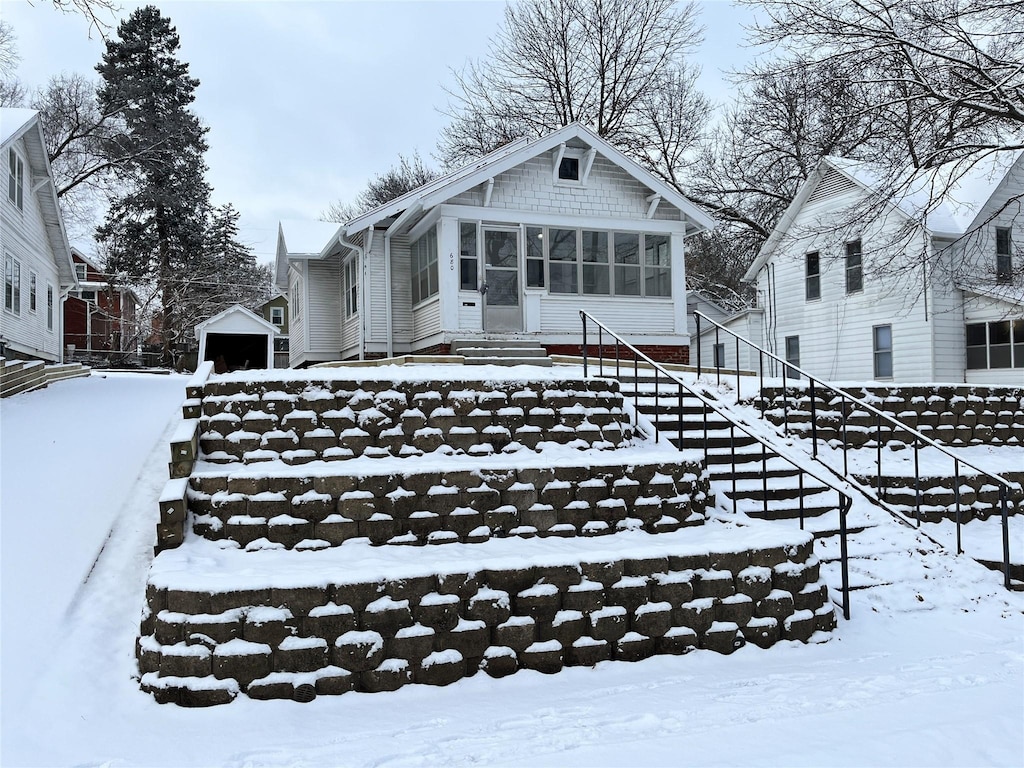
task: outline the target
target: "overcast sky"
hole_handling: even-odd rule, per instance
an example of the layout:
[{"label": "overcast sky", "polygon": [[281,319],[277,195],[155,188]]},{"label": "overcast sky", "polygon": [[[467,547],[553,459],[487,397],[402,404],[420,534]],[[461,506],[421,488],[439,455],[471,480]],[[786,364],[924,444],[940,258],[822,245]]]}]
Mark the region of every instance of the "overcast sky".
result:
[{"label": "overcast sky", "polygon": [[[215,205],[230,202],[240,211],[241,236],[263,262],[273,258],[278,219],[315,218],[336,199],[351,200],[372,176],[389,168],[399,155],[418,151],[430,162],[439,132],[448,119],[440,112],[448,101],[443,87],[451,81],[450,70],[483,56],[503,17],[504,1],[490,0],[394,2],[209,0],[167,0],[155,3],[181,35],[180,57],[200,83],[194,108],[209,129],[207,160]],[[44,84],[50,76],[65,71],[93,76],[105,45],[83,16],[56,12],[48,0],[3,0],[3,18],[14,26],[20,62],[17,75],[30,88]],[[724,0],[699,1],[706,40],[697,57],[704,70],[700,86],[717,102],[729,98],[725,71],[743,64],[749,54],[742,47],[747,12]],[[124,16],[144,3],[121,2]],[[89,243],[76,241],[76,245],[90,251]]]}]

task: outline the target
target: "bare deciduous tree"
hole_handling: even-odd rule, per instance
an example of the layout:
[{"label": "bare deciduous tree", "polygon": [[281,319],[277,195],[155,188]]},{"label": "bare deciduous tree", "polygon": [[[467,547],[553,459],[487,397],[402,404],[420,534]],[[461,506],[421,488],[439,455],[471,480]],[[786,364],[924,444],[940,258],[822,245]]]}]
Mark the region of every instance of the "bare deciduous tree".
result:
[{"label": "bare deciduous tree", "polygon": [[321,220],[343,223],[367,211],[371,210],[437,178],[438,172],[426,165],[418,153],[414,152],[410,158],[400,154],[398,163],[386,171],[375,176],[353,202],[337,201],[331,204],[320,216]]},{"label": "bare deciduous tree", "polygon": [[488,59],[470,63],[455,76],[448,113],[451,118],[439,141],[439,156],[447,168],[481,156],[516,138],[541,135],[577,120],[587,125],[670,183],[678,185],[677,174],[702,127],[707,105],[694,86],[696,69],[685,59],[701,40],[694,3],[676,3],[671,0],[527,0],[506,6],[504,25],[492,41]]}]

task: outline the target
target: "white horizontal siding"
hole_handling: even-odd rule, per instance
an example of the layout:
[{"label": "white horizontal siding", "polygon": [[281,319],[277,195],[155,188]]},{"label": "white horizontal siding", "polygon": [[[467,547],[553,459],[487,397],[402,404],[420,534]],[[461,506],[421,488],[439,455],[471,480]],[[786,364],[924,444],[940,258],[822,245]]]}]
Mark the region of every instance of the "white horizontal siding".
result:
[{"label": "white horizontal siding", "polygon": [[326,355],[328,359],[337,359],[341,351],[341,266],[339,257],[334,257],[324,261],[312,261],[308,263],[308,303],[307,308],[309,349],[311,353],[320,356]]},{"label": "white horizontal siding", "polygon": [[458,310],[458,322],[459,330],[478,332],[482,330],[482,310],[483,298],[478,291],[459,291],[458,296],[459,305]]},{"label": "white horizontal siding", "polygon": [[674,315],[674,302],[670,299],[639,299],[603,296],[601,297],[544,295],[540,303],[540,333],[566,333],[583,332],[579,311],[585,311],[617,333],[632,335],[667,335],[676,334]]},{"label": "white horizontal siding", "polygon": [[[414,337],[414,323],[413,319],[409,246],[408,238],[404,235],[393,237],[391,243],[391,258],[392,262],[391,283],[392,309],[393,314],[392,333],[396,349],[402,348],[411,343]],[[382,250],[383,237],[378,237],[375,242],[380,241]]]},{"label": "white horizontal siding", "polygon": [[416,341],[440,332],[440,303],[437,297],[433,297],[417,306],[412,313],[413,327],[412,340]]}]

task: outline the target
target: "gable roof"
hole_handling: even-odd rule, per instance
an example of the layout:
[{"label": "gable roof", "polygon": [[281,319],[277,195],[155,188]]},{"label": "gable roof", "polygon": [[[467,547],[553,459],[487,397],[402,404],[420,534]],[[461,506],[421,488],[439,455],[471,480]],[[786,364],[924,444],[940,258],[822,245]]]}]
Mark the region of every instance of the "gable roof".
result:
[{"label": "gable roof", "polygon": [[714,219],[674,189],[670,187],[581,123],[575,122],[537,139],[521,138],[481,158],[409,192],[392,201],[360,215],[345,224],[344,234],[352,235],[408,210],[417,209],[423,211],[475,187],[489,179],[519,165],[525,161],[574,139],[587,145],[680,210],[694,227],[694,231],[713,228]]},{"label": "gable roof", "polygon": [[212,325],[220,323],[231,317],[236,315],[245,321],[263,328],[273,335],[280,334],[279,328],[242,305],[235,304],[219,313],[196,325],[194,330],[195,336],[198,340],[203,331]]},{"label": "gable roof", "polygon": [[40,182],[45,182],[35,195],[42,217],[45,233],[57,266],[60,288],[77,287],[77,280],[71,254],[71,250],[61,214],[38,112],[30,109],[12,108],[0,108],[0,152],[4,152],[20,139],[24,139],[29,171],[28,185],[30,190],[35,190]]},{"label": "gable roof", "polygon": [[279,221],[278,241],[275,257],[275,286],[282,287],[286,285],[287,277],[287,263],[289,259],[320,259],[333,244],[342,227],[340,223],[315,220],[298,220],[286,219]]},{"label": "gable roof", "polygon": [[[912,171],[900,185],[899,194],[890,201],[896,210],[911,218],[922,218],[925,230],[931,235],[958,238],[971,230],[982,210],[1014,166],[1024,164],[1024,151],[993,153],[964,168],[963,161],[952,161],[936,168]],[[868,193],[876,192],[888,170],[878,164],[826,155],[801,186],[743,277],[744,282],[752,282],[789,230],[799,212],[829,171],[833,169]]]}]

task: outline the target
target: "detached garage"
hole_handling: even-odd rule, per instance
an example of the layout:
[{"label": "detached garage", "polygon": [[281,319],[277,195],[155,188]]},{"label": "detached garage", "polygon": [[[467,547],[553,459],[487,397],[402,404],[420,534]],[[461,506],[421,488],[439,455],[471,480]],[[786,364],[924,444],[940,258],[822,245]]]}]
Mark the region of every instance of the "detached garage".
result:
[{"label": "detached garage", "polygon": [[215,372],[222,372],[273,367],[274,353],[274,338],[280,332],[274,325],[242,306],[235,305],[195,326],[195,333],[199,343],[198,361],[213,361]]}]

